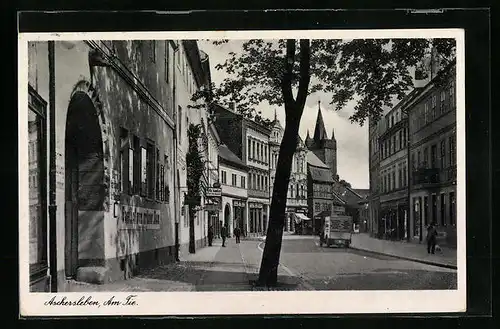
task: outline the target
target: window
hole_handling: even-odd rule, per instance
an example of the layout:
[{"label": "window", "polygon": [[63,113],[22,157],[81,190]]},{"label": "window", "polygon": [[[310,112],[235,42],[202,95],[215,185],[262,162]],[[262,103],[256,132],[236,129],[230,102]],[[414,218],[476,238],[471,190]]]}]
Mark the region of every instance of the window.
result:
[{"label": "window", "polygon": [[241,188],[245,188],[245,176],[241,176],[241,181],[240,179],[241,187]]},{"label": "window", "polygon": [[133,164],[134,162],[133,169],[133,188],[134,186],[133,193],[136,194],[140,194],[141,190],[141,152],[140,141],[138,137],[137,136],[133,136]]},{"label": "window", "polygon": [[247,142],[248,148],[248,159],[251,159],[251,140],[252,139],[248,138],[248,144]]},{"label": "window", "polygon": [[180,106],[178,106],[178,137],[179,143],[182,143],[182,107]]},{"label": "window", "polygon": [[268,190],[268,178],[269,177],[265,176],[265,189]]},{"label": "window", "polygon": [[445,157],[446,151],[445,140],[442,140],[440,145],[441,153],[441,169],[442,169],[446,168],[446,164],[445,159],[446,161],[446,155]]},{"label": "window", "polygon": [[255,148],[256,150],[255,142],[256,141],[252,140],[252,159],[256,159]]},{"label": "window", "polygon": [[222,184],[226,184],[226,171],[222,170],[221,173],[221,178]]},{"label": "window", "polygon": [[443,89],[440,93],[440,106],[441,114],[442,114],[446,111],[445,104],[445,100],[446,96],[445,96],[446,94],[444,90]]},{"label": "window", "polygon": [[165,180],[166,170],[168,167],[168,160],[169,160],[167,155],[164,155],[164,164],[162,165],[161,180],[162,191],[161,195],[161,199],[162,201],[166,201],[168,203],[170,199],[170,191],[168,185],[167,185]]},{"label": "window", "polygon": [[262,175],[260,176],[261,184],[261,190],[264,190],[264,176]]},{"label": "window", "polygon": [[387,191],[390,191],[392,189],[391,184],[391,176],[389,173],[387,176],[388,178]]},{"label": "window", "polygon": [[406,188],[407,184],[407,172],[406,163],[405,165],[402,170],[403,170],[403,186],[405,186]]},{"label": "window", "polygon": [[122,127],[120,130],[120,177],[121,189],[122,193],[130,193],[129,188],[130,185],[129,176],[128,164],[129,160],[129,151],[130,147],[129,144],[128,131]]},{"label": "window", "polygon": [[232,174],[232,186],[237,186],[237,176],[236,174]]},{"label": "window", "polygon": [[454,85],[452,82],[449,87],[449,99],[450,107],[454,106],[455,104],[454,86]]},{"label": "window", "polygon": [[396,135],[394,135],[393,138],[393,152],[395,153],[397,150],[397,144]]},{"label": "window", "polygon": [[403,187],[403,174],[402,169],[399,169],[398,172],[399,180],[398,178],[399,186],[398,185],[399,188]]},{"label": "window", "polygon": [[436,95],[433,95],[432,98],[432,108],[435,109],[436,105],[437,99]]},{"label": "window", "polygon": [[156,192],[156,200],[161,201],[161,193],[162,189],[161,178],[162,178],[161,171],[161,166],[160,159],[159,150],[157,147],[156,152],[156,178],[155,176],[156,184],[155,190]]},{"label": "window", "polygon": [[455,194],[454,192],[450,192],[449,197],[449,217],[450,225],[455,225],[456,221],[455,220],[455,210],[456,212],[455,203]]},{"label": "window", "polygon": [[440,215],[441,223],[444,227],[445,226],[447,225],[445,215],[445,209],[446,205],[445,200],[445,195],[446,194],[442,193],[440,195]]},{"label": "window", "polygon": [[424,124],[426,124],[430,121],[429,114],[429,109],[427,101],[424,106]]},{"label": "window", "polygon": [[436,168],[437,164],[437,147],[436,145],[432,145],[431,150],[431,168]]},{"label": "window", "polygon": [[315,203],[315,211],[320,211],[320,203]]},{"label": "window", "polygon": [[417,164],[418,168],[421,168],[421,153],[419,149],[417,152]]},{"label": "window", "polygon": [[403,149],[404,148],[403,137],[403,132],[401,129],[399,132],[399,149]]},{"label": "window", "polygon": [[290,198],[293,198],[294,196],[294,186],[292,185],[290,185]]},{"label": "window", "polygon": [[149,198],[153,199],[155,195],[155,182],[154,178],[155,174],[155,149],[153,143],[147,143],[146,148],[142,148],[142,172],[141,181],[143,185],[143,194]]},{"label": "window", "polygon": [[34,280],[47,274],[47,230],[46,207],[46,185],[44,182],[46,175],[45,153],[46,133],[45,127],[46,123],[45,115],[46,107],[45,103],[35,105],[35,101],[31,100],[39,97],[35,90],[29,89],[29,93],[30,101],[28,113],[28,137],[31,150],[28,155],[29,177],[29,260],[30,276]]},{"label": "window", "polygon": [[249,174],[248,176],[249,180],[249,184],[248,185],[251,190],[253,187],[253,185],[252,174]]},{"label": "window", "polygon": [[396,170],[392,171],[392,189],[395,189],[396,187],[396,182],[397,184],[396,177],[396,173],[395,171]]},{"label": "window", "polygon": [[394,126],[394,115],[392,115],[391,118],[391,123],[390,127]]},{"label": "window", "polygon": [[450,166],[452,166],[456,164],[456,147],[455,140],[455,136],[453,133],[453,135],[449,137],[449,162]]},{"label": "window", "polygon": [[424,168],[428,168],[429,163],[428,160],[428,149],[426,146],[423,151],[424,152],[423,155],[423,166]]}]

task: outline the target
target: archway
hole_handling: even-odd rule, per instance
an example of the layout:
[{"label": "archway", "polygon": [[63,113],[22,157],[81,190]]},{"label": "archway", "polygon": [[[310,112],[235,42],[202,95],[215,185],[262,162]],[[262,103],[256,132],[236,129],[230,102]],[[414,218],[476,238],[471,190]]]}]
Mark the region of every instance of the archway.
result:
[{"label": "archway", "polygon": [[65,217],[65,269],[67,277],[76,278],[78,268],[86,266],[104,266],[104,202],[105,198],[103,142],[98,114],[93,101],[86,92],[78,90],[73,94],[69,105],[66,122],[65,151],[65,170],[66,174],[65,187],[66,212]]}]

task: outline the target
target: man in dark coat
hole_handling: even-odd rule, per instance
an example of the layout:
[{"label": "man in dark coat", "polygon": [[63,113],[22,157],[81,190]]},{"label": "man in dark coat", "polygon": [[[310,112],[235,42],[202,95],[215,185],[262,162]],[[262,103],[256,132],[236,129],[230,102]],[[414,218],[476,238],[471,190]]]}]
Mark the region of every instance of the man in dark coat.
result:
[{"label": "man in dark coat", "polygon": [[427,238],[426,236],[427,244],[427,249],[428,253],[432,253],[433,254],[435,253],[436,239],[437,235],[437,231],[435,227],[435,223],[434,222],[430,222],[432,223],[427,227]]},{"label": "man in dark coat", "polygon": [[236,243],[240,243],[240,239],[241,231],[239,227],[237,226],[236,226],[233,233],[235,235]]},{"label": "man in dark coat", "polygon": [[222,246],[223,247],[225,247],[225,243],[228,231],[227,233],[227,223],[226,225],[222,226],[221,230]]},{"label": "man in dark coat", "polygon": [[208,240],[209,246],[213,246],[212,245],[214,234],[213,227],[211,224],[208,229]]}]

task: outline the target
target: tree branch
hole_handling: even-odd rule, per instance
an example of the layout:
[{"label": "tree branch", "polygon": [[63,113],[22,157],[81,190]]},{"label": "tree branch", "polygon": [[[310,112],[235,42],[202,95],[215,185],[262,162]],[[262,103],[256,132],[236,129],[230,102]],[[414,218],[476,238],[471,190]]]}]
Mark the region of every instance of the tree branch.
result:
[{"label": "tree branch", "polygon": [[293,67],[296,47],[294,39],[288,39],[286,43],[285,69],[282,80],[282,84],[281,84],[284,101],[285,105],[295,102],[292,91],[292,83]]},{"label": "tree branch", "polygon": [[300,77],[298,90],[297,97],[296,101],[299,109],[303,109],[308,95],[308,90],[310,79],[310,56],[311,58],[310,49],[310,41],[307,39],[301,39],[300,42]]}]

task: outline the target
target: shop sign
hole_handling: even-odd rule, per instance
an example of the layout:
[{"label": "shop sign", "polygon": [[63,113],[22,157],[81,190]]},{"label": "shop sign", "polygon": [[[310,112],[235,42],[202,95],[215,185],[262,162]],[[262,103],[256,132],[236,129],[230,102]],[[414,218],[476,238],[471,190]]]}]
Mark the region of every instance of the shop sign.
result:
[{"label": "shop sign", "polygon": [[263,209],[263,204],[261,203],[256,203],[250,202],[249,204],[249,208],[258,209]]},{"label": "shop sign", "polygon": [[160,210],[156,209],[152,209],[127,205],[122,205],[121,210],[121,220],[124,225],[125,230],[126,229],[156,230],[160,229]]},{"label": "shop sign", "polygon": [[206,197],[221,197],[222,190],[221,188],[213,187],[209,187],[206,189],[205,196]]},{"label": "shop sign", "polygon": [[233,200],[233,206],[236,207],[244,208],[246,205],[247,204],[243,201],[239,200]]},{"label": "shop sign", "polygon": [[218,196],[220,197],[207,197],[205,200],[204,209],[207,211],[221,211],[222,209],[222,197]]}]

